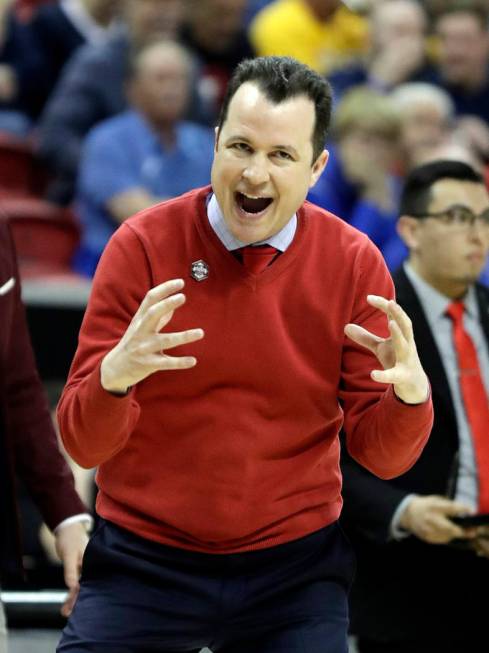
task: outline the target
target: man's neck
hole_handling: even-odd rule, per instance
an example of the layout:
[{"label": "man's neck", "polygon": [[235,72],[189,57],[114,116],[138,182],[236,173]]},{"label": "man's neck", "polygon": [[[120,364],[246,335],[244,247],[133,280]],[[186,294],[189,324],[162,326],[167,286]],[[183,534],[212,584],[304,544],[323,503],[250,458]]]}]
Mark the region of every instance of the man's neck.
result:
[{"label": "man's neck", "polygon": [[471,283],[467,281],[463,281],[438,277],[434,275],[428,274],[415,258],[409,258],[409,264],[418,276],[440,293],[450,299],[454,300],[463,298],[466,294]]},{"label": "man's neck", "polygon": [[86,11],[96,23],[102,27],[107,27],[113,19],[114,10],[101,10],[99,4],[94,0],[80,0]]},{"label": "man's neck", "polygon": [[150,123],[155,131],[158,138],[163,145],[165,149],[173,149],[176,143],[176,123],[169,123],[161,124]]}]

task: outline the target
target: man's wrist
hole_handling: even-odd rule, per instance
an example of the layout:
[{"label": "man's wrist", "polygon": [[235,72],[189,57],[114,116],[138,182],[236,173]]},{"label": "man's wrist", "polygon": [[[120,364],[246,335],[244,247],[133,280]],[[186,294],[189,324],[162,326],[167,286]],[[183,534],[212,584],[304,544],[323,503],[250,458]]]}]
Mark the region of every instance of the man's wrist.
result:
[{"label": "man's wrist", "polygon": [[132,386],[118,383],[111,377],[110,368],[110,363],[107,359],[109,355],[109,353],[102,361],[100,368],[100,382],[102,387],[105,391],[117,396],[126,396],[130,390]]},{"label": "man's wrist", "polygon": [[394,539],[399,540],[403,539],[411,534],[409,527],[408,510],[413,500],[417,495],[413,493],[405,496],[396,509],[392,518],[390,529],[391,535]]},{"label": "man's wrist", "polygon": [[93,527],[94,522],[93,518],[90,514],[86,513],[82,513],[77,515],[67,518],[61,522],[53,529],[53,534],[58,535],[61,530],[62,530],[68,526],[78,523],[85,528],[86,532],[90,533]]},{"label": "man's wrist", "polygon": [[430,385],[426,376],[425,378],[425,383],[423,388],[413,385],[410,389],[400,388],[394,384],[393,389],[395,397],[404,404],[409,405],[420,405],[429,400],[431,392]]}]

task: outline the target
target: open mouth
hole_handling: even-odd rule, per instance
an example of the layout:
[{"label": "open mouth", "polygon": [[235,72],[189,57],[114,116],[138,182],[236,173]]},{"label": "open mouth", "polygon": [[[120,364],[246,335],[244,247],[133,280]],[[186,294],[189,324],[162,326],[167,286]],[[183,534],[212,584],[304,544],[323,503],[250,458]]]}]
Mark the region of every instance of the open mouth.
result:
[{"label": "open mouth", "polygon": [[269,197],[255,197],[238,192],[236,192],[235,195],[236,203],[243,212],[250,214],[257,215],[263,213],[270,205],[273,201],[273,199]]}]

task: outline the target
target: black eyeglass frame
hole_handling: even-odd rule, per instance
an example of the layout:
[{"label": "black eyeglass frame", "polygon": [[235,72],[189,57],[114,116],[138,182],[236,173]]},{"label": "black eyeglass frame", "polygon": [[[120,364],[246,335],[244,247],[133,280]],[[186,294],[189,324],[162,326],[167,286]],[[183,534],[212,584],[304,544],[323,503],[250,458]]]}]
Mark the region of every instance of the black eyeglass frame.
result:
[{"label": "black eyeglass frame", "polygon": [[[475,214],[471,209],[463,205],[453,205],[441,211],[437,212],[427,212],[420,214],[408,214],[412,217],[420,219],[432,218],[442,220],[447,218],[449,219],[444,221],[447,226],[452,226],[473,227],[476,223],[485,228],[489,228],[489,206],[479,214]],[[461,221],[456,218],[453,214],[456,210],[465,212],[465,214],[470,217]]]}]

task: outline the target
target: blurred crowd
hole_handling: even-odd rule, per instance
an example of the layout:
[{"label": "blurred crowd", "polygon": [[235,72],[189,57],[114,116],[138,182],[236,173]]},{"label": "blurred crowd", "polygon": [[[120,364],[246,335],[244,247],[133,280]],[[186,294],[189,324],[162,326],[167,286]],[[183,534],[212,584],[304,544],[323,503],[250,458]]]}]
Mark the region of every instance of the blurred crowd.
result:
[{"label": "blurred crowd", "polygon": [[[441,156],[469,162],[487,178],[489,159],[489,25],[487,3],[479,0],[272,0],[2,0],[0,7],[0,151],[0,169],[8,167],[13,145],[27,150],[37,179],[24,187],[0,181],[5,212],[50,215],[72,222],[77,232],[65,268],[91,278],[107,240],[121,222],[140,209],[209,182],[214,127],[227,80],[239,60],[258,55],[292,55],[327,76],[334,90],[335,117],[328,145],[331,156],[327,172],[309,198],[367,233],[382,251],[391,270],[396,269],[407,254],[395,228],[399,188],[405,174],[414,166]],[[9,190],[20,200],[29,197],[29,204],[12,205]],[[489,270],[484,270],[482,281],[489,280]],[[32,199],[43,202],[40,209]]]}]

